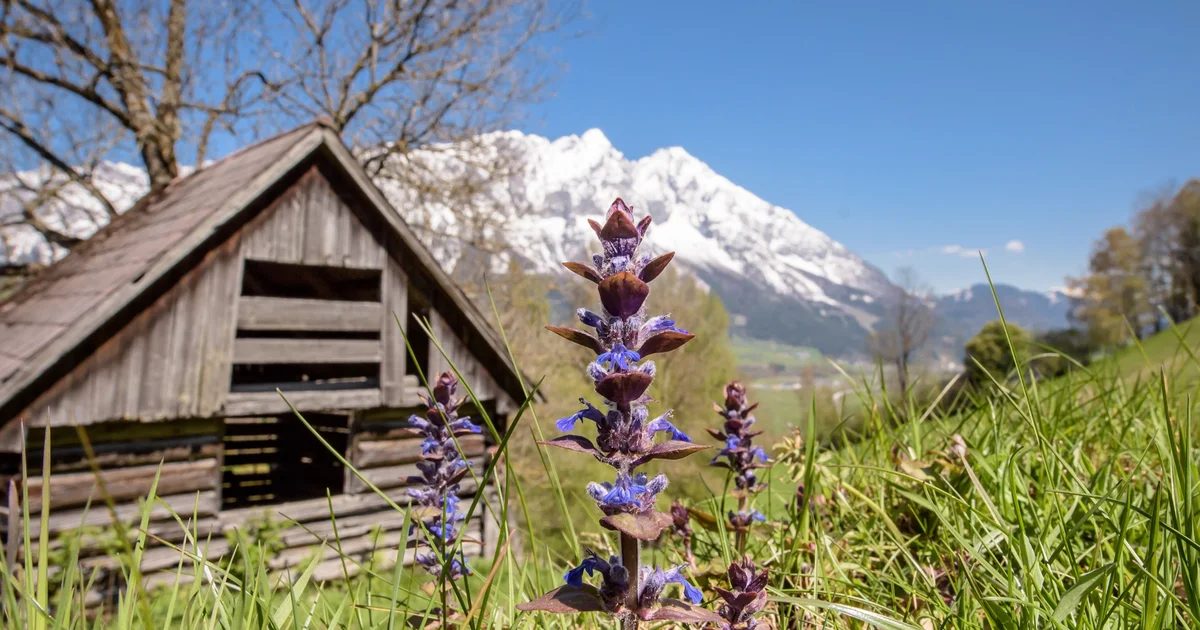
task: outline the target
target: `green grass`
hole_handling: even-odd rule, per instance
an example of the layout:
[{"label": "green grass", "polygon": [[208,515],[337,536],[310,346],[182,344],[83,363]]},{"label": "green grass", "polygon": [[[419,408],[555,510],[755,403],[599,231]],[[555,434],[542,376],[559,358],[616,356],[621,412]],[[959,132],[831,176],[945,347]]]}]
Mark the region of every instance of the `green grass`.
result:
[{"label": "green grass", "polygon": [[1177,383],[1191,383],[1200,378],[1200,365],[1191,358],[1200,348],[1200,321],[1193,319],[1162,331],[1118,351],[1100,363],[1104,368],[1115,370],[1125,378],[1145,380],[1154,377],[1162,366]]},{"label": "green grass", "polygon": [[[1019,379],[974,396],[974,404],[949,417],[929,408],[910,408],[905,424],[889,424],[888,401],[852,382],[845,383],[868,432],[863,440],[838,450],[819,447],[814,439],[821,413],[776,448],[768,489],[754,501],[772,520],[753,535],[748,553],[771,570],[769,618],[775,628],[1163,629],[1200,627],[1200,448],[1196,447],[1200,362],[1188,351],[1198,333],[1186,328],[1183,344],[1170,332],[1111,358],[1048,383]],[[181,565],[182,580],[154,592],[139,588],[135,547],[119,554],[130,587],[120,602],[92,625],[76,601],[87,585],[70,557],[52,567],[47,557],[25,553],[26,564],[0,582],[0,628],[162,628],[247,629],[398,628],[436,603],[423,588],[428,578],[410,568],[370,565],[367,577],[318,585],[302,578],[289,583],[270,578],[258,559],[236,577],[225,562]],[[577,544],[606,553],[615,548],[613,536],[593,523],[600,513],[582,497],[581,455],[537,450],[536,460],[500,478],[501,502],[476,508],[509,511],[517,516],[511,544],[479,562],[455,598],[471,628],[614,628],[613,621],[593,614],[577,618],[519,613],[514,607],[559,584],[563,571],[578,560]],[[697,567],[692,573],[715,609],[715,590],[731,556],[728,536],[695,520]],[[682,497],[700,513],[720,514],[731,505],[726,482],[718,475],[689,483],[677,475],[666,496]],[[646,560],[663,566],[682,561],[678,543],[666,536],[646,548]],[[543,514],[529,512],[534,493],[546,498],[551,511],[573,516],[576,529],[551,528]],[[530,440],[540,432],[538,418],[529,409],[512,424],[511,440]],[[766,412],[804,403],[780,398],[761,408]],[[797,481],[804,484],[803,501],[797,503]],[[767,401],[774,395],[759,391],[751,396]]]}]

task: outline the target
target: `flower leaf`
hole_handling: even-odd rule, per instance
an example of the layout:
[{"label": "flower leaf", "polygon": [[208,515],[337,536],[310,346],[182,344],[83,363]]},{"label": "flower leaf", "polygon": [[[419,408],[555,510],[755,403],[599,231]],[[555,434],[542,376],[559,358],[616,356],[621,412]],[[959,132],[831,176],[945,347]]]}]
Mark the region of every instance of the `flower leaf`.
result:
[{"label": "flower leaf", "polygon": [[568,340],[592,350],[598,354],[605,351],[598,339],[592,335],[580,330],[566,327],[554,326],[545,326],[546,329]]},{"label": "flower leaf", "polygon": [[604,377],[596,386],[595,391],[605,398],[615,403],[626,403],[637,399],[643,395],[653,381],[653,376],[640,372],[620,372]]},{"label": "flower leaf", "polygon": [[599,292],[602,304],[609,313],[621,318],[626,318],[637,313],[648,296],[650,291],[649,286],[644,282],[628,271],[615,274],[606,278],[599,283]]},{"label": "flower leaf", "polygon": [[666,268],[673,258],[675,254],[674,252],[669,252],[655,258],[644,266],[639,275],[642,280],[646,282],[650,282],[660,275]]},{"label": "flower leaf", "polygon": [[588,280],[598,284],[602,279],[598,271],[586,264],[572,261],[568,261],[561,263],[565,268]]},{"label": "flower leaf", "polygon": [[566,435],[547,441],[538,441],[540,445],[552,446],[572,451],[590,454],[598,458],[602,458],[603,454],[594,446],[590,440],[581,436],[573,435]]},{"label": "flower leaf", "polygon": [[649,611],[639,611],[639,616],[645,621],[672,621],[686,623],[719,623],[724,620],[714,612],[704,608],[676,599],[665,598],[660,601],[660,607]]},{"label": "flower leaf", "polygon": [[671,440],[656,444],[644,455],[633,462],[632,467],[636,467],[655,459],[675,460],[684,458],[696,452],[709,448],[708,446],[677,440]]},{"label": "flower leaf", "polygon": [[618,531],[643,541],[652,541],[658,538],[661,531],[672,524],[674,519],[668,514],[652,509],[639,514],[621,513],[608,516],[601,519],[601,525],[608,529]]},{"label": "flower leaf", "polygon": [[695,335],[687,333],[683,333],[675,331],[665,331],[650,337],[643,342],[638,351],[643,358],[652,354],[669,352],[680,347],[695,337]]},{"label": "flower leaf", "polygon": [[522,611],[539,611],[560,614],[571,614],[585,612],[606,612],[605,607],[597,589],[589,585],[574,587],[567,585],[553,590],[532,601],[517,605],[516,608]]}]

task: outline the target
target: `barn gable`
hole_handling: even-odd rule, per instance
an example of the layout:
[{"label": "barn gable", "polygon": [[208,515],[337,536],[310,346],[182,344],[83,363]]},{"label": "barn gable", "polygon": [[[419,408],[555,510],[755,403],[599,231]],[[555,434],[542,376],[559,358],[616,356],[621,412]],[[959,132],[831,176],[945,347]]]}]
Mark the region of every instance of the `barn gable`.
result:
[{"label": "barn gable", "polygon": [[[380,527],[386,541],[399,537],[402,520],[370,487],[381,489],[393,503],[407,504],[406,486],[421,458],[420,438],[406,420],[419,408],[420,377],[457,367],[497,425],[524,400],[523,385],[490,325],[429,255],[331,130],[314,123],[260,143],[171,184],[162,194],[144,200],[0,307],[0,490],[9,531],[19,531],[17,454],[26,442],[31,470],[40,470],[44,426],[52,432],[52,531],[107,523],[112,516],[132,522],[161,462],[160,496],[167,507],[198,517],[202,532],[220,533],[265,515],[284,513],[294,523],[278,568],[286,569],[312,554],[310,532],[326,526],[331,512],[363,539],[343,538],[343,546],[370,551],[368,530]],[[475,554],[495,543],[499,526],[486,511],[466,526]],[[462,441],[463,454],[484,471],[490,438],[470,435]],[[154,508],[150,518],[156,541],[177,541],[170,512]],[[288,402],[304,413],[314,431],[362,473],[352,476],[291,412]],[[147,572],[179,562],[178,552],[164,546],[147,552]],[[31,510],[40,511],[41,480],[27,480]],[[112,514],[84,507],[101,499],[101,487],[116,504]],[[496,489],[468,479],[462,491],[495,496]],[[342,561],[333,558],[316,575],[341,576]],[[448,361],[416,323],[427,319]],[[208,557],[223,555],[221,536]],[[85,427],[86,443],[75,431]]]},{"label": "barn gable", "polygon": [[[303,355],[321,355],[344,364],[379,365],[374,382],[339,394],[296,394],[302,408],[319,409],[335,399],[350,409],[411,404],[416,392],[415,370],[405,368],[404,341],[392,317],[415,311],[431,320],[448,352],[476,387],[507,411],[523,397],[520,382],[493,330],[418,242],[331,131],[314,123],[252,147],[171,185],[159,198],[145,200],[0,308],[0,336],[19,341],[0,350],[0,450],[12,450],[15,421],[22,418],[27,426],[83,424],[116,419],[156,420],[174,417],[210,417],[282,404],[267,384],[287,381],[260,380],[259,393],[237,385],[245,365],[314,364]],[[278,284],[289,276],[335,285],[380,284],[368,304]],[[273,309],[307,321],[285,321],[274,331],[254,318],[273,317]],[[331,330],[335,339],[318,336],[321,318],[352,330]],[[435,348],[428,368],[449,369]],[[252,284],[270,278],[279,286],[263,289]],[[361,321],[372,318],[380,323],[366,331]],[[315,301],[279,301],[310,294]],[[364,338],[374,331],[379,341]]]}]

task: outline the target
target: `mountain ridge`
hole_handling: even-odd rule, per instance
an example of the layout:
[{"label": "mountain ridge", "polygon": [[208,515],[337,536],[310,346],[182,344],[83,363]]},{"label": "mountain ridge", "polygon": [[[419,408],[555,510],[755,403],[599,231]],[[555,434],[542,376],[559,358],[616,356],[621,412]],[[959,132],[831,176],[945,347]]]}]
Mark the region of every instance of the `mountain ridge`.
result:
[{"label": "mountain ridge", "polygon": [[[734,333],[812,347],[830,355],[846,356],[862,353],[867,332],[879,319],[892,286],[885,273],[825,233],[805,222],[796,212],[768,202],[721,175],[680,146],[664,147],[638,159],[627,159],[598,128],[552,140],[516,130],[484,134],[466,150],[447,145],[423,150],[412,156],[431,177],[474,176],[476,152],[515,155],[520,166],[501,178],[480,178],[480,196],[487,201],[480,217],[451,211],[446,202],[423,195],[419,186],[404,186],[388,178],[376,182],[402,216],[422,236],[438,261],[451,271],[459,261],[475,264],[461,239],[438,237],[482,232],[473,236],[502,240],[525,267],[540,273],[563,273],[559,261],[586,258],[592,248],[593,234],[586,219],[603,213],[617,195],[655,220],[645,243],[651,252],[676,251],[675,261],[722,297],[735,322]],[[0,256],[9,261],[44,262],[61,255],[28,229],[7,227],[0,230]],[[69,232],[85,238],[96,230],[98,206],[80,191],[67,191],[68,207],[47,208],[47,217]],[[98,183],[123,211],[145,192],[146,181],[131,164],[113,163],[103,167],[113,180]],[[0,180],[0,219],[19,210],[20,191]],[[492,258],[495,266],[505,262],[506,254]]]}]

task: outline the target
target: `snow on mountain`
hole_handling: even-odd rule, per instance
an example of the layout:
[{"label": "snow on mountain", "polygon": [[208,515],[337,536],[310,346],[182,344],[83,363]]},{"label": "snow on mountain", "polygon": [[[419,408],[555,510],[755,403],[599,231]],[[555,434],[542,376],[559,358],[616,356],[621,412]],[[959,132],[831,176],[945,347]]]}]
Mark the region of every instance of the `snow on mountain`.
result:
[{"label": "snow on mountain", "polygon": [[[446,203],[418,192],[419,188],[381,178],[378,184],[408,222],[418,229],[441,263],[450,269],[467,254],[460,240],[444,237],[478,231],[477,238],[503,238],[528,267],[543,273],[563,273],[559,261],[584,258],[594,247],[594,237],[586,219],[602,214],[617,195],[654,219],[647,243],[652,251],[676,250],[676,261],[720,294],[750,336],[778,339],[835,353],[859,352],[867,329],[876,319],[890,283],[882,272],[787,209],[769,203],[717,173],[681,147],[664,148],[638,160],[627,159],[599,129],[554,140],[518,132],[498,132],[482,137],[469,151],[500,152],[517,157],[521,166],[499,181],[481,178],[486,217],[451,211]],[[99,204],[71,184],[62,196],[73,203],[56,203],[40,212],[53,226],[86,238],[107,220]],[[13,262],[48,261],[59,255],[28,227],[0,227],[0,255]],[[146,190],[146,177],[135,167],[124,164],[105,164],[99,186],[123,212]],[[441,147],[417,157],[430,177],[472,177],[473,162],[466,154]],[[0,183],[0,225],[19,212],[28,196],[11,181]]]}]

